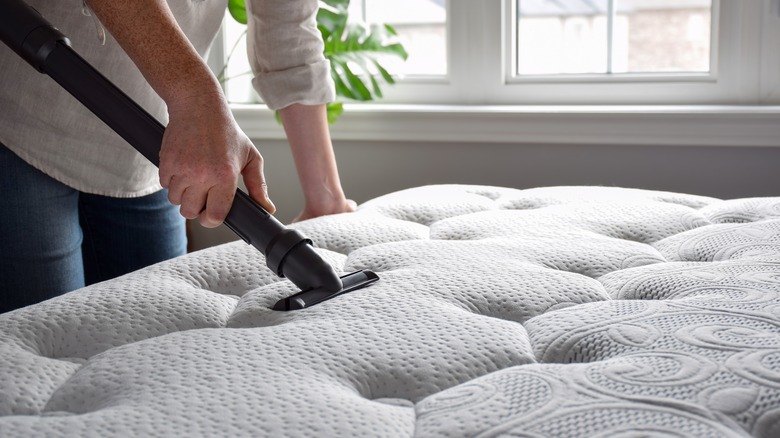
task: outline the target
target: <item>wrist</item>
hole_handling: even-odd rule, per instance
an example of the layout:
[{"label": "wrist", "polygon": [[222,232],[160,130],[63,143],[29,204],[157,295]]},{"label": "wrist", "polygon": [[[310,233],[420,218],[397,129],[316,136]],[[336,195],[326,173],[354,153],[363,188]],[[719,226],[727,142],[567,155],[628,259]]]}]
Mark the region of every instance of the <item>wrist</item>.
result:
[{"label": "wrist", "polygon": [[197,104],[207,104],[226,103],[224,95],[219,83],[199,58],[192,61],[193,65],[188,68],[184,67],[179,69],[176,74],[172,74],[164,81],[165,85],[161,86],[158,92],[168,107],[176,109]]},{"label": "wrist", "polygon": [[221,89],[214,89],[207,86],[205,87],[189,87],[174,93],[170,93],[164,100],[170,115],[180,114],[178,113],[189,114],[205,111],[209,113],[213,116],[232,116],[229,107]]},{"label": "wrist", "polygon": [[345,198],[332,204],[325,205],[321,203],[317,203],[317,205],[312,205],[307,201],[303,210],[293,221],[294,222],[322,216],[353,212],[357,210],[357,204],[352,200]]},{"label": "wrist", "polygon": [[304,188],[304,197],[306,206],[316,210],[323,210],[328,209],[334,206],[342,205],[347,199],[341,187],[329,187],[324,185],[314,188]]}]

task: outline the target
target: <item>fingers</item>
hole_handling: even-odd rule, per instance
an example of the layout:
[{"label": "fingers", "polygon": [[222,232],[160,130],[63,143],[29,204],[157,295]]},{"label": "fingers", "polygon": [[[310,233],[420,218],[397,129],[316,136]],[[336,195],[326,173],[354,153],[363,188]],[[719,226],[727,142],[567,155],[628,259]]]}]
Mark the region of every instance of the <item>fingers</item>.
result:
[{"label": "fingers", "polygon": [[171,203],[175,205],[181,205],[184,192],[188,187],[189,185],[184,178],[169,177],[167,184],[162,184],[164,188],[168,189],[168,198]]},{"label": "fingers", "polygon": [[[219,226],[225,219],[232,205],[237,185],[232,181],[226,181],[210,187],[206,185],[189,183],[186,177],[175,175],[167,180],[168,198],[172,204],[180,206],[180,212],[182,216],[188,219],[198,218],[200,223],[205,227],[212,228]],[[256,158],[251,159],[243,171],[244,180],[250,196],[272,215],[277,209],[268,196],[267,189],[262,170],[262,159],[258,154]]]},{"label": "fingers", "polygon": [[263,160],[252,143],[241,133],[231,128],[235,124],[218,124],[220,129],[194,133],[185,129],[178,129],[172,118],[171,122],[165,132],[160,155],[160,184],[168,190],[168,198],[172,204],[179,205],[181,215],[189,219],[197,218],[204,227],[216,227],[222,223],[231,209],[239,177],[243,175],[250,197],[272,214],[276,209],[268,196],[263,171]]},{"label": "fingers", "polygon": [[234,185],[225,184],[215,186],[208,190],[207,198],[205,204],[205,210],[201,211],[198,217],[201,225],[208,228],[214,228],[220,225],[226,217],[232,205],[235,194],[236,186]]},{"label": "fingers", "polygon": [[185,189],[181,197],[181,201],[180,214],[187,219],[193,219],[198,218],[203,211],[207,201],[208,192],[204,190],[199,190],[193,187]]},{"label": "fingers", "polygon": [[259,203],[262,207],[272,214],[276,212],[276,207],[270,199],[268,195],[267,186],[263,172],[263,160],[259,153],[255,152],[251,154],[246,166],[242,170],[242,174],[248,193],[252,199]]},{"label": "fingers", "polygon": [[236,183],[227,182],[210,187],[196,184],[188,184],[185,177],[173,176],[168,183],[168,199],[172,204],[180,206],[180,214],[187,219],[193,219],[198,218],[200,223],[205,227],[212,228],[219,226],[224,220],[231,208],[236,189]]}]

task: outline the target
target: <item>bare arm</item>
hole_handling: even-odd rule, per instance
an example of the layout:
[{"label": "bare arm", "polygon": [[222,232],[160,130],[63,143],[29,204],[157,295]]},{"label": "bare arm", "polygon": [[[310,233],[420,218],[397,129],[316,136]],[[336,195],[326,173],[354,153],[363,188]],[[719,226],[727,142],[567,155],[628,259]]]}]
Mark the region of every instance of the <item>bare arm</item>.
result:
[{"label": "bare arm", "polygon": [[317,24],[318,0],[247,0],[249,61],[255,74],[253,83],[269,108],[279,110],[295,162],[305,198],[304,211],[294,220],[302,220],[322,215],[354,211],[355,203],[344,198],[331,141],[324,102],[330,101],[335,97],[333,84],[330,78],[330,66],[324,55],[324,44]]},{"label": "bare arm", "polygon": [[325,105],[311,105],[293,104],[279,111],[292,152],[305,198],[305,206],[303,211],[294,221],[325,215],[354,211],[356,207],[354,202],[346,199],[341,185],[335,157],[331,142],[327,120]]},{"label": "bare arm", "polygon": [[231,206],[239,175],[243,175],[250,196],[272,213],[275,209],[268,197],[263,172],[263,159],[235,122],[219,85],[207,66],[189,42],[177,24],[165,0],[138,0],[128,1],[102,0],[87,0],[90,6],[140,70],[149,83],[167,104],[170,121],[164,135],[160,158],[160,179],[162,186],[168,188],[170,202],[181,206],[181,214],[188,218],[198,217],[204,226],[215,227],[223,221]]}]

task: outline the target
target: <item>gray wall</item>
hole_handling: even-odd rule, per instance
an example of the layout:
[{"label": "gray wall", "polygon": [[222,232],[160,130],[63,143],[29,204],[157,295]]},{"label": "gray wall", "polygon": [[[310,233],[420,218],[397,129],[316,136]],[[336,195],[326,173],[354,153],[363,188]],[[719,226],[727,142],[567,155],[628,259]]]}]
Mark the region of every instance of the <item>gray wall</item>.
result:
[{"label": "gray wall", "polygon": [[[677,147],[568,145],[376,142],[335,141],[335,146],[343,185],[348,197],[360,202],[394,191],[422,185],[448,183],[491,185],[520,188],[563,185],[605,185],[682,192],[724,198],[763,196],[780,196],[780,148],[763,147]],[[270,195],[278,209],[277,218],[286,223],[300,212],[303,198],[286,141],[255,141],[265,159]],[[224,226],[214,230],[207,230],[191,222],[191,248],[195,250],[236,239]]]}]

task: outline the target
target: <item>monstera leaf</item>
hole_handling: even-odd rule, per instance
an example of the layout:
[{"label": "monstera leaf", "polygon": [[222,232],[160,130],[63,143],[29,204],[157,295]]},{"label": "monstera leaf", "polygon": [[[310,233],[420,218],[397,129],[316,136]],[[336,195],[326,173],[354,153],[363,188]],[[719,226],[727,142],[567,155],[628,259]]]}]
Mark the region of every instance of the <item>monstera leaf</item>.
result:
[{"label": "monstera leaf", "polygon": [[331,62],[331,72],[336,86],[337,94],[352,99],[362,101],[372,100],[377,97],[383,97],[379,81],[381,80],[390,84],[394,84],[395,80],[382,63],[388,56],[400,57],[405,60],[408,56],[403,46],[391,38],[396,35],[393,28],[387,25],[374,25],[367,27],[362,24],[348,24],[342,28],[338,28],[325,39],[325,55]]},{"label": "monstera leaf", "polygon": [[[381,83],[394,84],[395,80],[384,63],[391,57],[396,57],[406,61],[408,55],[403,45],[398,42],[396,31],[389,25],[376,25],[367,26],[361,23],[349,23],[348,9],[350,0],[321,0],[317,18],[318,27],[324,42],[324,56],[331,61],[331,75],[335,84],[337,96],[358,101],[368,101],[383,97]],[[247,18],[244,0],[229,0],[228,9],[232,17],[239,23],[246,24]],[[328,119],[331,124],[343,113],[343,105],[340,101],[328,104]]]}]

